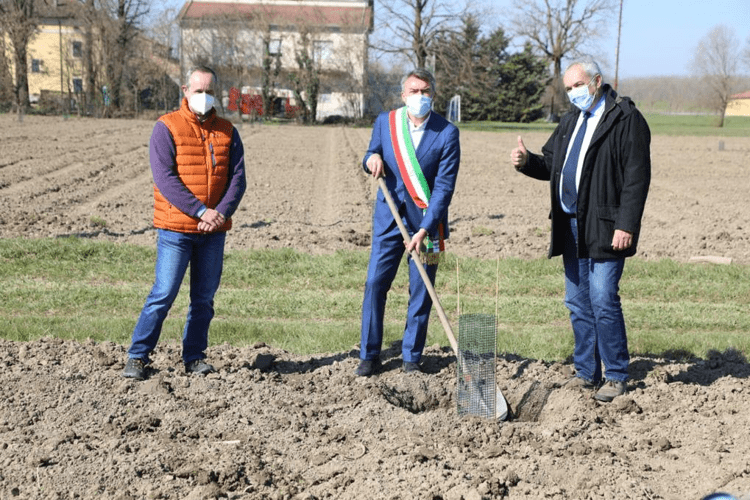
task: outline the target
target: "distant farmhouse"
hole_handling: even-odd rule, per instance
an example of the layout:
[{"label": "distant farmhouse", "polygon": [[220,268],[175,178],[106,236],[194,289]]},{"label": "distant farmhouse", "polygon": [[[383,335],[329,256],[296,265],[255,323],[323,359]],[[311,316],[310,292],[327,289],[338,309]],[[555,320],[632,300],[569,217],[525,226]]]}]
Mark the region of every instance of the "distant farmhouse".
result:
[{"label": "distant farmhouse", "polygon": [[750,117],[750,90],[745,92],[733,95],[727,104],[725,116],[743,116]]},{"label": "distant farmhouse", "polygon": [[368,39],[373,27],[373,0],[240,0],[228,1],[204,0],[186,2],[178,15],[180,38],[180,64],[183,77],[196,64],[203,63],[217,70],[221,84],[222,100],[225,110],[244,109],[236,101],[244,98],[245,112],[270,115],[290,115],[303,111],[312,119],[319,121],[335,117],[362,117],[364,105]]}]

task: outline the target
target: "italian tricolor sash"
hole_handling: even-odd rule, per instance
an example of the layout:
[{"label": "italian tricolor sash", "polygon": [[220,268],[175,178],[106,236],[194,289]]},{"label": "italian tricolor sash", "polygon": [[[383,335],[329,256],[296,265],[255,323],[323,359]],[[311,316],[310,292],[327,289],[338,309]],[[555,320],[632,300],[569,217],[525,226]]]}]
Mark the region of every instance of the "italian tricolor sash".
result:
[{"label": "italian tricolor sash", "polygon": [[[406,107],[402,107],[389,113],[389,129],[393,150],[402,179],[409,194],[417,206],[423,210],[423,214],[426,213],[431,195],[430,189],[417,159],[410,132]],[[434,241],[429,235],[426,239],[426,252],[423,252],[423,260],[428,264],[438,264],[441,252],[445,250],[442,223],[439,224],[438,231],[438,238]]]}]

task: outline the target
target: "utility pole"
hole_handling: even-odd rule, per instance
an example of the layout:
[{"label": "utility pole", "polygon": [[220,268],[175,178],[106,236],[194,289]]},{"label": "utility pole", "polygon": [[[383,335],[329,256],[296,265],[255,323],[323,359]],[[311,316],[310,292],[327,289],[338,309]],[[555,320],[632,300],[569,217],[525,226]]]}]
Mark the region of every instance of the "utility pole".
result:
[{"label": "utility pole", "polygon": [[624,0],[620,0],[619,16],[617,41],[616,50],[616,63],[615,70],[614,89],[617,90],[618,86],[619,60],[620,44],[621,31],[622,23],[622,16],[623,4]]}]

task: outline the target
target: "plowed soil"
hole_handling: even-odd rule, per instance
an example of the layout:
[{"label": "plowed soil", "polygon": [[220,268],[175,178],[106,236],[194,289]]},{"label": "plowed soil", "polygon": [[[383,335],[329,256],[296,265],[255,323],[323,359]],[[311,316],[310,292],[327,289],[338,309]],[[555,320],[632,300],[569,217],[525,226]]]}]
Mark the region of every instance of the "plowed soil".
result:
[{"label": "plowed soil", "polygon": [[[738,497],[750,495],[750,366],[740,352],[714,352],[706,359],[634,357],[628,394],[609,404],[598,404],[587,394],[564,388],[572,366],[507,356],[498,359],[497,381],[511,408],[511,419],[504,423],[472,416],[459,417],[456,410],[456,360],[449,348],[432,346],[425,351],[423,374],[402,374],[398,345],[384,352],[385,372],[367,379],[355,377],[356,351],[297,356],[264,344],[243,348],[212,346],[207,354],[219,371],[206,377],[184,375],[178,346],[162,343],[153,355],[153,372],[144,383],[121,378],[127,346],[110,343],[81,343],[49,338],[27,343],[0,341],[0,498],[235,499],[566,499],[696,499],[721,489]],[[27,116],[22,123],[4,114],[0,118],[0,237],[42,238],[71,235],[154,246],[148,143],[152,121],[88,120]],[[343,249],[368,249],[374,183],[361,172],[360,161],[369,140],[369,128],[245,125],[240,128],[246,151],[248,190],[227,240],[228,248],[295,248],[317,254]],[[655,137],[652,143],[653,176],[638,259],[723,260],[750,264],[750,210],[747,202],[750,168],[750,138]],[[546,255],[548,240],[548,186],[515,173],[507,158],[516,141],[516,133],[462,132],[462,165],[451,211],[452,235],[448,250],[462,256],[539,258]],[[525,145],[538,152],[547,133],[524,134]]]}]

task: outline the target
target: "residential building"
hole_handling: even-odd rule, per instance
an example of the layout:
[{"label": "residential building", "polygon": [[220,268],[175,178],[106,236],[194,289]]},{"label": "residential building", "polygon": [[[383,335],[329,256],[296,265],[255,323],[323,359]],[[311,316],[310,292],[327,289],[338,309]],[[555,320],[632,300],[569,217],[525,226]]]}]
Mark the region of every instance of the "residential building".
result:
[{"label": "residential building", "polygon": [[332,116],[361,117],[364,106],[368,39],[373,27],[373,0],[236,0],[232,1],[204,0],[186,2],[178,16],[180,35],[180,60],[183,77],[196,64],[203,63],[215,68],[219,74],[223,101],[226,106],[232,86],[251,97],[262,95],[264,91],[273,94],[275,106],[271,113],[281,113],[302,105],[297,99],[312,100],[310,94],[317,93],[315,119],[320,121]]},{"label": "residential building", "polygon": [[55,5],[38,8],[40,21],[27,49],[29,97],[31,104],[37,104],[42,98],[59,104],[62,95],[74,100],[76,93],[82,94],[84,86],[84,74],[83,55],[85,35],[80,22],[73,9]]},{"label": "residential building", "polygon": [[[104,48],[108,43],[111,51],[111,42],[105,41],[112,32],[105,27],[107,20],[102,15],[98,19],[99,25],[86,26],[84,5],[79,2],[53,2],[38,5],[36,12],[38,19],[36,30],[27,47],[27,77],[30,103],[42,109],[93,115],[111,115],[108,111],[112,82],[107,81],[105,67],[112,56],[107,54]],[[129,43],[127,55],[122,65],[126,69],[119,80],[127,90],[122,96],[117,113],[125,115],[131,115],[149,107],[166,111],[179,106],[179,65],[177,60],[170,55],[171,49],[137,32]],[[11,57],[5,57],[11,62],[10,73],[15,79]],[[5,49],[10,51],[10,43],[6,38]]]},{"label": "residential building", "polygon": [[749,91],[733,95],[732,95],[730,100],[727,104],[725,116],[750,116],[750,91]]}]

